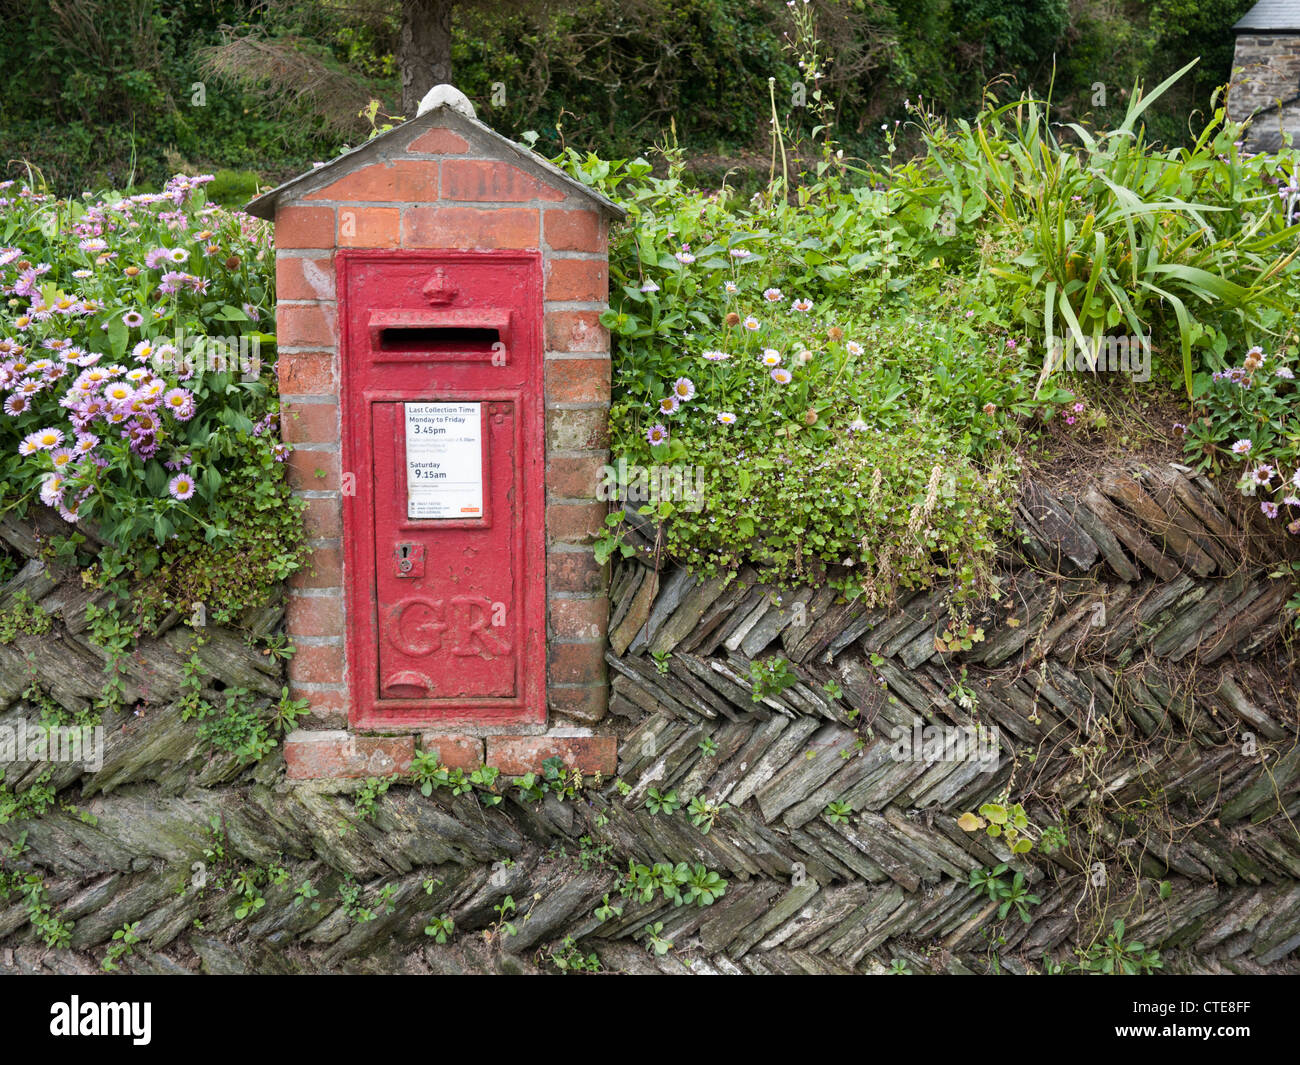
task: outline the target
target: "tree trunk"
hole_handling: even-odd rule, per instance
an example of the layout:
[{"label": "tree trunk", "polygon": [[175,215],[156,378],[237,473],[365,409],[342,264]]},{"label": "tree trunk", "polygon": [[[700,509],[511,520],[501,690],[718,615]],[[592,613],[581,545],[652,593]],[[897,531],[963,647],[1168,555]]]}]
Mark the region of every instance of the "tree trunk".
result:
[{"label": "tree trunk", "polygon": [[451,82],[451,34],[452,12],[455,0],[402,0],[402,21],[396,57],[402,81],[402,113],[407,119],[415,117],[420,100],[434,85]]}]

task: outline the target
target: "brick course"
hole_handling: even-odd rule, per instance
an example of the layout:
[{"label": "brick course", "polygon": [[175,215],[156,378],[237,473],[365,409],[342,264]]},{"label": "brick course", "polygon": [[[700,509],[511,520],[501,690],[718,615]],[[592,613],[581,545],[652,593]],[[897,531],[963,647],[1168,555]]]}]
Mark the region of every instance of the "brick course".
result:
[{"label": "brick course", "polygon": [[545,398],[547,403],[573,403],[608,402],[611,386],[611,364],[608,358],[576,359],[551,359],[545,363]]},{"label": "brick course", "polygon": [[442,165],[443,198],[449,201],[500,201],[563,200],[564,194],[543,184],[517,167],[500,161],[499,160],[449,160]]},{"label": "brick course", "polygon": [[315,731],[297,730],[285,739],[284,751],[288,778],[293,779],[332,778],[361,778],[391,776],[408,772],[414,752],[414,736],[377,737],[356,735],[343,731]]},{"label": "brick course", "polygon": [[454,250],[533,250],[539,246],[539,212],[530,208],[508,208],[441,206],[406,208],[403,213],[403,246],[410,248],[444,248]]},{"label": "brick course", "polygon": [[611,778],[617,771],[617,744],[614,736],[565,737],[537,736],[520,737],[494,736],[487,739],[487,761],[508,775],[520,775],[529,771],[537,771],[546,759],[560,757],[567,769],[577,769],[588,776],[598,773]]},{"label": "brick course", "polygon": [[468,151],[469,145],[465,139],[452,131],[442,128],[433,128],[413,139],[405,150],[410,153],[449,154],[460,154]]},{"label": "brick course", "polygon": [[277,250],[294,249],[332,249],[335,245],[335,217],[333,208],[318,206],[289,206],[281,209],[276,215],[275,242]]},{"label": "brick course", "polygon": [[546,266],[544,296],[549,301],[605,302],[608,298],[608,266],[604,259],[581,259],[549,258]]},{"label": "brick course", "polygon": [[452,769],[473,770],[484,764],[484,740],[477,737],[454,734],[447,735],[430,732],[424,732],[418,742],[419,750],[436,753],[441,764]]}]

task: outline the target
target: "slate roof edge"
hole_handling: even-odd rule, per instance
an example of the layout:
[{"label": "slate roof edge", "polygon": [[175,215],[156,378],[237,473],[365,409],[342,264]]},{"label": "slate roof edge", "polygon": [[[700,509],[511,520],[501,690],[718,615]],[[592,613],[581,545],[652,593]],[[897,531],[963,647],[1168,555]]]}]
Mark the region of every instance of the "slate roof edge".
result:
[{"label": "slate roof edge", "polygon": [[1259,0],[1231,27],[1235,34],[1259,33],[1264,34],[1300,34],[1300,0]]}]

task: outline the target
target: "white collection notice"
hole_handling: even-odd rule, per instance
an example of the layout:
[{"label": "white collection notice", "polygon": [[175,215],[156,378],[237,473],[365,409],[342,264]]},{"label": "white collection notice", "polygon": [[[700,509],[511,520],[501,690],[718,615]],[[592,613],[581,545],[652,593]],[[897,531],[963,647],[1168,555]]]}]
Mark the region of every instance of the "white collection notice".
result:
[{"label": "white collection notice", "polygon": [[481,405],[477,403],[405,403],[405,418],[408,518],[474,518],[483,516]]}]

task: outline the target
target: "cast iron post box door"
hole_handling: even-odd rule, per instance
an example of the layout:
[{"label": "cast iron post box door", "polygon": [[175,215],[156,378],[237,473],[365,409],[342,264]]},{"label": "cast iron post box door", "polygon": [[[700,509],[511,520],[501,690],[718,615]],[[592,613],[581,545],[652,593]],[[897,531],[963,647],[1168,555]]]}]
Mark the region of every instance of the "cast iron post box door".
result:
[{"label": "cast iron post box door", "polygon": [[545,721],[545,593],[542,311],[539,257],[520,253],[340,252],[340,307],[345,319],[342,402],[344,471],[356,472],[355,495],[344,495],[349,665],[353,723],[361,727],[434,727]]}]

